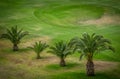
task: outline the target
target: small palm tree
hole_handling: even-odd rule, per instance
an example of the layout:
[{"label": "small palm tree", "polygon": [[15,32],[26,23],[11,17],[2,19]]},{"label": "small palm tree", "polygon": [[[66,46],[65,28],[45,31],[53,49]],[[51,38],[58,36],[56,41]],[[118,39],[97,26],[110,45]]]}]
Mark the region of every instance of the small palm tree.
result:
[{"label": "small palm tree", "polygon": [[110,44],[112,43],[107,39],[106,39],[101,35],[97,35],[94,33],[90,36],[89,34],[85,33],[81,36],[83,37],[79,39],[80,38],[76,38],[75,37],[74,42],[76,41],[76,45],[78,49],[79,52],[81,52],[80,60],[83,56],[86,56],[87,60],[86,68],[87,72],[87,75],[90,76],[94,76],[94,67],[93,58],[94,54],[99,52],[102,51],[106,50],[110,50],[114,51],[114,49]]},{"label": "small palm tree", "polygon": [[54,54],[60,58],[60,66],[64,67],[65,65],[66,67],[65,59],[66,57],[76,51],[75,50],[75,49],[71,42],[67,42],[69,43],[61,41],[56,43],[55,42],[54,46],[50,47],[51,50],[47,52],[50,52]]},{"label": "small palm tree", "polygon": [[34,50],[34,51],[37,55],[37,59],[40,59],[41,58],[40,54],[43,50],[47,48],[49,46],[45,43],[43,43],[41,41],[37,42],[34,42],[36,43],[32,46],[34,47],[29,47]]},{"label": "small palm tree", "polygon": [[22,29],[18,30],[17,26],[13,27],[10,28],[12,29],[7,29],[7,33],[1,35],[1,38],[4,38],[10,40],[13,44],[13,51],[18,51],[19,47],[18,49],[18,45],[23,37],[29,34],[27,33],[29,32],[23,32],[23,30]]}]

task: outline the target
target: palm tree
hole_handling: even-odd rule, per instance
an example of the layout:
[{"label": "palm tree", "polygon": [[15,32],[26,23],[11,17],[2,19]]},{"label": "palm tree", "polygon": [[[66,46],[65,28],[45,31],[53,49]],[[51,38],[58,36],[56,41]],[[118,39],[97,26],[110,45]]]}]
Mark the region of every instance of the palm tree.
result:
[{"label": "palm tree", "polygon": [[19,47],[18,49],[18,45],[23,37],[29,34],[27,33],[29,32],[23,32],[23,30],[22,29],[18,30],[17,26],[13,27],[10,28],[12,29],[7,29],[7,33],[1,35],[1,38],[4,38],[10,40],[13,44],[13,51],[18,51]]},{"label": "palm tree", "polygon": [[114,53],[114,49],[110,44],[112,43],[107,39],[106,39],[101,35],[97,35],[94,33],[91,35],[90,35],[86,33],[84,33],[83,35],[82,33],[82,38],[75,38],[73,39],[75,43],[76,40],[76,45],[79,52],[81,52],[80,60],[84,55],[87,59],[87,64],[86,65],[87,75],[90,76],[94,76],[95,75],[94,72],[94,68],[93,57],[95,53],[99,53],[101,51],[108,50],[112,50]]},{"label": "palm tree", "polygon": [[49,46],[45,43],[43,43],[41,41],[37,42],[34,42],[36,43],[32,46],[34,47],[29,47],[34,50],[34,51],[37,55],[37,59],[40,59],[41,58],[40,54],[43,50],[47,48]]},{"label": "palm tree", "polygon": [[60,41],[56,43],[55,42],[54,46],[50,47],[51,50],[47,52],[50,52],[54,54],[60,58],[60,66],[64,67],[65,65],[66,67],[65,59],[66,57],[76,51],[75,50],[75,49],[71,42],[66,43],[68,42],[66,42]]}]

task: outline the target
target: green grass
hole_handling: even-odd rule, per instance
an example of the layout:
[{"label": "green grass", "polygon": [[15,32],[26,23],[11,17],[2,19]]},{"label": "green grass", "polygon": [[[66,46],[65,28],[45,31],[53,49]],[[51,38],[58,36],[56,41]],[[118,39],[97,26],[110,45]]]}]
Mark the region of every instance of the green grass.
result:
[{"label": "green grass", "polygon": [[81,4],[77,5],[73,4],[75,5],[67,5],[55,7],[55,9],[53,6],[53,9],[50,9],[50,7],[46,8],[43,10],[39,9],[35,11],[35,14],[37,18],[41,20],[41,21],[47,23],[45,24],[50,24],[56,26],[54,25],[59,26],[63,26],[61,27],[65,26],[69,26],[69,27],[78,25],[77,22],[86,20],[99,18],[103,15],[104,11],[105,10],[101,7],[99,7],[95,5],[89,5],[91,4],[87,5],[89,4],[85,5],[86,4],[82,5],[84,4],[80,5]]},{"label": "green grass", "polygon": [[46,70],[65,70],[73,68],[77,66],[81,66],[77,63],[66,63],[68,64],[64,67],[60,67],[59,64],[54,64],[48,65],[46,66]]},{"label": "green grass", "polygon": [[113,77],[112,77],[104,73],[105,74],[101,73],[98,73],[96,76],[92,77],[88,77],[84,74],[86,73],[73,72],[67,72],[69,73],[64,73],[53,76],[51,79],[102,79],[100,78],[104,79],[108,78],[111,79],[115,79],[113,78],[118,79],[120,78],[118,77],[119,78],[115,77],[117,78]]},{"label": "green grass", "polygon": [[[19,1],[15,0],[9,1],[11,0],[0,0],[0,34],[4,33],[6,28],[9,28],[13,26],[18,25],[19,28],[22,28],[30,33],[30,35],[26,37],[21,41],[20,48],[21,48],[19,52],[12,52],[12,45],[9,41],[2,39],[0,39],[0,79],[54,79],[108,79],[106,78],[113,79],[119,79],[120,77],[119,75],[120,71],[119,65],[120,59],[120,43],[119,45],[120,39],[120,27],[119,20],[115,20],[118,22],[111,24],[104,24],[100,25],[92,24],[82,24],[78,22],[82,21],[91,20],[95,20],[101,18],[104,14],[105,13],[109,16],[115,16],[120,17],[120,1],[118,0],[28,0],[21,0]],[[80,63],[86,60],[83,57],[83,61],[78,61],[79,59],[80,54],[76,53],[71,56],[67,59],[66,58],[67,63],[67,67],[63,68],[59,67],[59,61],[54,55],[43,53],[47,51],[42,52],[43,59],[41,60],[37,60],[35,59],[36,55],[24,45],[40,40],[46,41],[51,45],[55,42],[59,41],[60,40],[68,40],[72,38],[77,36],[81,37],[82,32],[87,32],[91,34],[95,32],[96,33],[102,35],[111,40],[112,44],[117,52],[113,53],[110,51],[105,51],[100,53],[102,54],[96,54],[94,59],[97,60],[109,62],[118,62],[118,66],[114,68],[114,67],[107,70],[100,71],[96,70],[96,76],[94,77],[87,77],[85,74],[85,63]],[[52,62],[53,60],[57,60],[57,62]],[[76,61],[77,62],[72,62],[72,61]],[[46,38],[46,37],[50,39],[46,39]],[[48,63],[50,64],[45,64]]]}]

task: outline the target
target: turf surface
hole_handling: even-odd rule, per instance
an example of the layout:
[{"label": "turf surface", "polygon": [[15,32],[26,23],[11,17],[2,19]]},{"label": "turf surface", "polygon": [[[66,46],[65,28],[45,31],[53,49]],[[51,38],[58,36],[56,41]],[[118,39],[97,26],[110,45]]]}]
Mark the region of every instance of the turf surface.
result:
[{"label": "turf surface", "polygon": [[[95,56],[95,60],[109,61],[112,62],[120,62],[120,43],[119,45],[120,39],[120,19],[116,19],[120,17],[120,0],[19,0],[21,1],[13,0],[0,0],[0,34],[4,33],[6,28],[9,28],[16,25],[20,28],[22,28],[30,33],[31,34],[24,39],[23,39],[21,44],[20,45],[21,50],[20,51],[15,53],[11,51],[11,44],[8,40],[0,39],[0,62],[1,60],[0,67],[1,65],[0,74],[0,78],[3,79],[35,79],[57,79],[59,76],[59,79],[89,79],[88,77],[85,76],[85,70],[83,65],[81,66],[77,61],[77,64],[68,66],[68,68],[62,69],[55,65],[53,65],[57,63],[53,63],[52,65],[47,64],[44,66],[40,65],[50,60],[48,59],[44,60],[45,58],[44,59],[43,57],[43,61],[39,60],[35,60],[34,56],[35,56],[34,52],[28,49],[26,45],[28,45],[28,47],[31,42],[34,42],[40,40],[47,41],[50,45],[59,40],[68,40],[72,38],[73,37],[79,36],[80,37],[82,33],[86,32],[90,33],[90,34],[95,32],[95,33],[103,35],[107,38],[111,40],[113,46],[115,47],[116,51],[117,52],[113,53],[109,51],[102,52],[101,54],[96,54]],[[120,77],[118,73],[120,72],[119,66],[114,69],[108,70],[104,72],[98,71],[97,70],[98,75],[97,75],[93,78],[89,78],[92,79],[102,79],[100,78],[107,79],[105,78],[114,79],[119,79]],[[112,17],[116,16],[115,17],[115,23],[113,22],[107,23],[108,19],[107,21],[103,19],[106,23],[101,24],[97,24],[81,23],[85,21],[97,20],[101,18],[106,15]],[[72,55],[73,59],[75,56],[75,59],[67,60],[70,62],[71,60],[75,60],[79,59],[79,53]],[[49,54],[42,55],[48,57],[49,57]],[[112,73],[113,71],[117,71],[113,74]],[[77,70],[73,68],[78,68],[78,70]],[[109,76],[111,75],[115,76],[113,77]],[[56,71],[58,68],[58,72]],[[68,71],[71,70],[73,71]]]}]

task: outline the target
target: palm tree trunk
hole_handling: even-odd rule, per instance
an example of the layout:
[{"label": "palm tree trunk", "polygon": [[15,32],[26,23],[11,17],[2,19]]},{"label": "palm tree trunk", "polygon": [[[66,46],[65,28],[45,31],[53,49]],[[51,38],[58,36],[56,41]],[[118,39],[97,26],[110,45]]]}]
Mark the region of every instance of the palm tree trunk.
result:
[{"label": "palm tree trunk", "polygon": [[13,44],[13,51],[18,51],[19,48],[18,48],[17,44]]},{"label": "palm tree trunk", "polygon": [[60,63],[61,68],[62,67],[66,66],[66,64],[64,58],[61,58]]},{"label": "palm tree trunk", "polygon": [[94,72],[94,65],[93,61],[89,61],[88,59],[86,66],[87,74],[89,76],[94,76],[95,75]]},{"label": "palm tree trunk", "polygon": [[41,59],[41,57],[39,53],[37,53],[37,59]]}]

